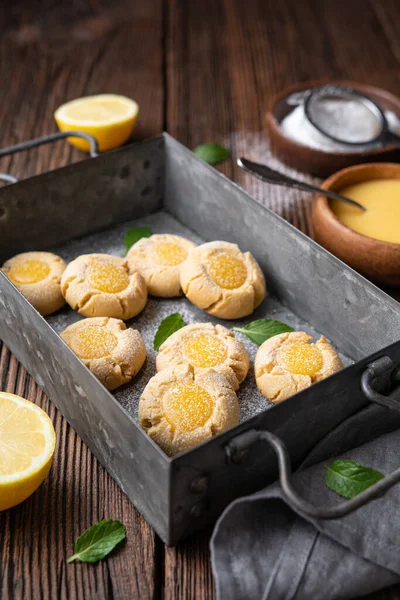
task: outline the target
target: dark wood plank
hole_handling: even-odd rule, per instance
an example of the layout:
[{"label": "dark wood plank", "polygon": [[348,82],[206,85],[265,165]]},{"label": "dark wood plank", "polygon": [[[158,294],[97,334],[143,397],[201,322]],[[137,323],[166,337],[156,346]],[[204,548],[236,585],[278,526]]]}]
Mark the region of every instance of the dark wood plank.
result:
[{"label": "dark wood plank", "polygon": [[[370,0],[371,8],[375,14],[380,25],[385,35],[393,55],[396,59],[398,64],[400,64],[400,41],[398,35],[398,24],[400,21],[400,4],[395,0],[388,0],[384,3],[379,2],[374,0]],[[397,72],[395,76],[397,79]]]},{"label": "dark wood plank", "polygon": [[163,600],[200,599],[213,600],[215,597],[214,583],[209,560],[209,547],[210,531],[205,531],[190,538],[174,548],[165,547],[164,570],[164,579]]},{"label": "dark wood plank", "polygon": [[[55,461],[51,473],[37,493],[20,506],[0,514],[0,599],[83,598],[110,599],[152,598],[158,596],[160,543],[152,530],[101,466],[24,370],[3,346],[0,361],[0,389],[21,394],[44,408],[54,421],[58,440]],[[162,1],[132,3],[124,0],[111,3],[105,2],[20,2],[3,8],[3,33],[0,45],[0,68],[4,85],[0,91],[2,147],[54,131],[56,127],[52,115],[57,106],[72,98],[99,92],[116,92],[135,98],[142,109],[134,137],[139,139],[160,133],[163,121],[162,49]],[[66,564],[65,559],[72,552],[75,539],[85,528],[104,517],[121,519],[127,527],[127,543],[106,561],[97,565]],[[24,177],[87,158],[84,154],[62,143],[1,160],[0,170]]]},{"label": "dark wood plank", "polygon": [[[231,118],[231,109],[232,103],[230,86],[228,84],[226,47],[223,33],[225,14],[223,3],[212,0],[202,0],[202,2],[185,2],[181,0],[170,0],[167,4],[166,19],[166,87],[167,99],[166,124],[169,133],[191,149],[203,142],[216,142],[230,146],[230,138],[234,125]],[[232,166],[230,161],[226,161],[219,168],[227,177],[232,177]]]}]

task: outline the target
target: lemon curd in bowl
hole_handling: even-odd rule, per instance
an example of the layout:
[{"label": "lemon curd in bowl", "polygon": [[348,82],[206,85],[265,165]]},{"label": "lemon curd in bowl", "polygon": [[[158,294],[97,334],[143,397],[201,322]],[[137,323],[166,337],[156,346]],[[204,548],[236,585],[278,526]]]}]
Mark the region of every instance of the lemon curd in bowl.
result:
[{"label": "lemon curd in bowl", "polygon": [[354,231],[368,237],[386,242],[400,244],[400,179],[379,179],[357,183],[339,190],[341,194],[358,202],[366,208],[365,212],[357,208],[339,201],[333,200],[330,204],[333,211],[341,222]]},{"label": "lemon curd in bowl", "polygon": [[347,195],[367,208],[365,212],[335,201],[329,201],[324,195],[317,195],[313,203],[312,222],[316,241],[363,275],[380,285],[396,288],[400,286],[400,165],[396,163],[372,163],[358,165],[339,171],[324,181],[321,187]]}]

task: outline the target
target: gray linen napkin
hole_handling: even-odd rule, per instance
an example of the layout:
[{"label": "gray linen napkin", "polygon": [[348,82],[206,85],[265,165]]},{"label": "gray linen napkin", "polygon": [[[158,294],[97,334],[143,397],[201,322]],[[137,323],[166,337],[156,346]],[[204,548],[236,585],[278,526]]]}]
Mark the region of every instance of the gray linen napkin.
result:
[{"label": "gray linen napkin", "polygon": [[[400,483],[385,495],[347,516],[337,520],[313,520],[299,516],[285,503],[280,486],[276,483],[251,496],[236,500],[226,509],[216,525],[211,542],[212,566],[219,600],[330,600],[354,598],[388,586],[400,580]],[[367,427],[371,428],[371,415],[376,417],[375,424],[379,435],[379,412],[375,406],[346,422],[318,445],[293,477],[296,490],[306,499],[316,505],[331,506],[344,501],[325,486],[325,472],[326,456],[336,455],[377,469],[387,475],[400,466],[400,429],[382,436],[350,451],[342,452],[342,448],[348,448],[352,436],[356,444]]]}]

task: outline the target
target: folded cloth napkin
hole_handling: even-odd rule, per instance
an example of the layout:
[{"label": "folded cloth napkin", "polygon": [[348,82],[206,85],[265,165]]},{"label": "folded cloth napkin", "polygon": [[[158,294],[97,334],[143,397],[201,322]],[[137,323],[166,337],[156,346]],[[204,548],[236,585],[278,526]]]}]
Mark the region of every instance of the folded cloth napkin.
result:
[{"label": "folded cloth napkin", "polygon": [[[345,517],[335,520],[315,520],[298,515],[286,503],[280,487],[277,482],[253,495],[235,500],[225,511],[216,525],[211,542],[212,566],[219,600],[319,600],[348,599],[364,595],[400,581],[400,484],[396,485],[384,495]],[[342,431],[324,439],[293,478],[294,487],[304,499],[318,506],[333,506],[344,501],[325,485],[325,464],[333,462],[333,458],[316,464],[316,460],[332,455],[328,447],[341,458],[349,459],[388,474],[400,467],[400,431],[396,430],[350,451],[341,453],[341,446],[346,435]],[[347,438],[354,429],[351,421],[347,426]]]}]

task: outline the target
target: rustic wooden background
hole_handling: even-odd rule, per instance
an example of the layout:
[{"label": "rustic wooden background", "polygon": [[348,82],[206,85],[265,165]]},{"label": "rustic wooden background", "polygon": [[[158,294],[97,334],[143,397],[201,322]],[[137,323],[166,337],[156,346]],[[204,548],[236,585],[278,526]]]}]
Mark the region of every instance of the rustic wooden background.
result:
[{"label": "rustic wooden background", "polygon": [[[268,141],[263,127],[264,115],[271,96],[285,86],[299,81],[322,77],[349,78],[380,86],[400,95],[400,4],[398,0],[154,0],[25,0],[2,2],[0,50],[0,115],[1,147],[54,131],[53,111],[62,103],[75,97],[102,92],[121,93],[136,99],[141,108],[134,139],[139,140],[166,130],[190,148],[207,140],[228,145],[234,156],[242,154],[261,161],[268,158]],[[21,394],[42,406],[54,420],[58,439],[56,457],[52,472],[40,490],[20,506],[0,514],[0,600],[75,599],[213,599],[214,593],[208,554],[208,532],[195,537],[175,548],[166,548],[13,356],[0,344],[0,389]],[[64,558],[72,552],[74,540],[85,528],[104,517],[121,519],[127,526],[127,544],[106,561],[96,565],[72,564],[67,566]],[[240,171],[231,159],[219,168],[229,177],[237,181],[261,201],[308,233],[310,203],[298,194],[264,185]],[[0,170],[24,178],[85,158],[65,142],[1,160]],[[370,600],[400,598],[400,588],[371,595]]]}]

